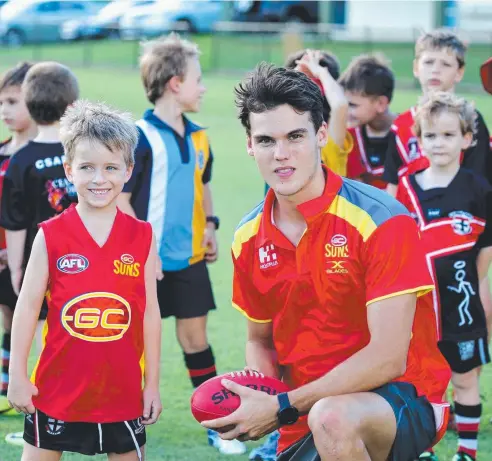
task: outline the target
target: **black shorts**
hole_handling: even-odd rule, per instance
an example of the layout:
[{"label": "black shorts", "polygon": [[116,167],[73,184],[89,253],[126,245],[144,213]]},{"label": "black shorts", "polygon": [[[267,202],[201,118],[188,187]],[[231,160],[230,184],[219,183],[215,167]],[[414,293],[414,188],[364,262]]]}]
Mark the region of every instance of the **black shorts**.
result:
[{"label": "black shorts", "polygon": [[464,341],[442,340],[438,342],[439,349],[447,361],[452,371],[456,373],[465,373],[486,364],[490,363],[491,359],[488,346],[488,340],[487,335],[479,338]]},{"label": "black shorts", "polygon": [[0,305],[5,305],[9,307],[13,311],[15,307],[17,301],[17,297],[12,286],[11,279],[10,271],[8,267],[0,272]]},{"label": "black shorts", "polygon": [[88,455],[111,453],[122,454],[135,451],[142,460],[141,448],[146,442],[146,435],[145,426],[141,424],[140,418],[134,420],[111,423],[94,423],[66,422],[52,418],[37,409],[34,414],[25,416],[24,431],[24,440],[31,445],[44,449],[61,452],[73,452]]},{"label": "black shorts", "polygon": [[[0,304],[8,306],[13,312],[17,301],[17,296],[14,291],[11,281],[11,275],[8,267],[0,272]],[[47,317],[48,308],[47,303],[45,298],[40,311],[39,320],[45,320]]]},{"label": "black shorts", "polygon": [[[436,426],[433,408],[425,397],[418,397],[415,387],[409,383],[396,382],[384,385],[372,391],[384,398],[392,406],[397,422],[397,431],[395,440],[387,461],[415,461],[421,453],[433,445],[436,435]],[[312,434],[308,435],[288,448],[277,457],[277,461],[321,461],[315,446]]]},{"label": "black shorts", "polygon": [[216,308],[210,279],[206,263],[204,260],[179,271],[165,271],[163,280],[157,282],[157,294],[162,318],[173,316],[179,319],[183,319],[200,317],[205,315],[211,310]]}]

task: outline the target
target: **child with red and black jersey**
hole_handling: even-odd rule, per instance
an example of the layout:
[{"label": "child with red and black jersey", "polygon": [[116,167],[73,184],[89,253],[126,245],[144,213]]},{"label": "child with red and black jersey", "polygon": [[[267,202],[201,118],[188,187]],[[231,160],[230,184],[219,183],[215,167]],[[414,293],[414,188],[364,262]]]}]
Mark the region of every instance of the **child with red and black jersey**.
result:
[{"label": "child with red and black jersey", "polygon": [[[29,69],[32,65],[26,62],[22,62],[6,72],[0,81],[0,117],[2,121],[12,134],[10,138],[0,144],[0,197],[2,192],[3,180],[12,156],[30,140],[36,136],[37,128],[28,111],[21,92],[21,86]],[[0,356],[2,364],[0,379],[0,414],[16,414],[10,408],[6,399],[8,384],[8,372],[10,356],[10,335],[13,312],[17,297],[12,287],[10,273],[7,262],[7,253],[4,229],[0,228],[0,307],[2,314],[4,332],[2,340]]]},{"label": "child with red and black jersey", "polygon": [[[397,197],[413,214],[418,222],[429,268],[433,272],[436,288],[431,295],[439,328],[439,347],[453,371],[452,380],[454,391],[454,408],[459,440],[457,453],[452,461],[475,461],[477,451],[477,439],[482,408],[479,385],[479,368],[491,361],[488,348],[486,318],[481,297],[483,293],[481,287],[489,285],[488,272],[492,259],[492,188],[483,177],[459,165],[461,154],[472,142],[476,114],[472,105],[450,93],[438,92],[430,94],[416,112],[415,121],[415,133],[429,161],[429,165],[412,174],[402,177],[397,192]],[[432,452],[426,452],[420,459],[437,460]]]},{"label": "child with red and black jersey", "polygon": [[381,189],[386,189],[387,183],[382,179],[386,154],[390,140],[394,135],[391,130],[391,126],[396,116],[388,109],[392,99],[395,82],[393,73],[387,64],[380,58],[375,56],[361,55],[353,60],[339,79],[339,83],[344,89],[349,105],[348,120],[349,132],[353,138],[352,149],[348,155],[347,166],[347,177],[361,181]]},{"label": "child with red and black jersey", "polygon": [[[415,47],[415,59],[413,65],[414,76],[419,80],[424,96],[434,91],[444,91],[453,93],[455,87],[463,77],[465,69],[465,63],[466,45],[460,40],[456,34],[448,30],[436,30],[423,34],[417,41]],[[399,115],[395,120],[392,127],[395,136],[390,142],[386,156],[384,173],[383,178],[389,183],[387,190],[391,195],[395,195],[399,180],[403,175],[416,171],[423,165],[428,165],[413,129],[416,107],[412,107],[407,111]],[[462,162],[464,167],[472,170],[485,177],[492,185],[492,168],[488,168],[490,154],[489,149],[489,133],[481,114],[477,111],[473,140],[469,148],[463,151]]]},{"label": "child with red and black jersey", "polygon": [[[58,216],[42,223],[34,241],[14,317],[12,335],[11,381],[8,397],[15,410],[26,413],[24,435],[25,441],[23,459],[59,460],[64,450],[89,455],[106,452],[111,460],[144,460],[143,448],[146,442],[145,426],[156,421],[162,409],[159,394],[160,333],[161,327],[155,276],[157,250],[151,226],[118,210],[116,200],[132,173],[138,132],[130,116],[115,111],[103,105],[79,101],[69,108],[61,121],[60,134],[66,156],[64,166],[67,178],[77,190],[78,202]],[[44,297],[48,291],[48,312],[44,346],[30,383],[26,373],[29,351]]]}]

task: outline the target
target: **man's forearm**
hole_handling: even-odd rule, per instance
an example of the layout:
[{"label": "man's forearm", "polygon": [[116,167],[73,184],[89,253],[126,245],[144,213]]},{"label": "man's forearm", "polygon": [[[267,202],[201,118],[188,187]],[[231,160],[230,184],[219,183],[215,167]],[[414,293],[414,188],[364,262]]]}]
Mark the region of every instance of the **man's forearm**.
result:
[{"label": "man's forearm", "polygon": [[6,230],[6,242],[8,250],[7,256],[8,260],[8,264],[9,268],[12,273],[22,270],[24,255],[25,245],[27,234],[27,230],[23,229],[25,230],[13,231]]},{"label": "man's forearm", "polygon": [[278,364],[276,351],[271,347],[269,347],[263,343],[249,340],[246,345],[246,362],[247,366],[266,375],[280,379],[281,377],[280,369]]},{"label": "man's forearm", "polygon": [[297,408],[301,414],[306,414],[316,402],[326,397],[369,391],[391,381],[404,373],[404,364],[390,355],[382,354],[380,347],[378,350],[368,345],[339,365],[322,377],[288,393],[291,404]]}]

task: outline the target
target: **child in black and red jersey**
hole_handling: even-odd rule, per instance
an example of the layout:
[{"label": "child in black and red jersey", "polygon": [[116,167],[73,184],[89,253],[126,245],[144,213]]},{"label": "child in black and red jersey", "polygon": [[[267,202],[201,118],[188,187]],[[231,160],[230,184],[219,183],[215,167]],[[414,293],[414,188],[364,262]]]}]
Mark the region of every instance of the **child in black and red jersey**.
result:
[{"label": "child in black and red jersey", "polygon": [[[431,296],[439,327],[439,347],[453,371],[454,404],[455,418],[459,436],[458,449],[453,461],[475,461],[477,451],[477,439],[482,409],[479,385],[480,367],[490,362],[487,340],[487,328],[482,299],[483,295],[481,287],[489,284],[488,272],[492,259],[492,188],[483,177],[460,166],[461,153],[472,143],[476,114],[472,105],[450,93],[438,92],[430,95],[417,111],[415,117],[415,134],[429,161],[429,166],[402,177],[397,192],[397,197],[414,215],[418,222],[429,267],[433,271],[436,288]],[[435,454],[426,451],[420,459],[436,461]]]},{"label": "child in black and red jersey", "polygon": [[348,124],[350,133],[353,139],[352,149],[348,156],[347,165],[347,178],[356,179],[381,189],[386,189],[387,183],[382,179],[386,154],[390,140],[394,135],[391,131],[391,126],[396,116],[390,111],[389,106],[392,100],[395,81],[393,73],[387,64],[380,58],[375,56],[361,55],[353,60],[339,79],[339,84],[345,89],[345,96],[349,103]]},{"label": "child in black and red jersey", "polygon": [[[454,32],[447,30],[436,30],[429,33],[423,34],[417,41],[415,47],[415,59],[413,65],[414,76],[419,80],[424,96],[435,91],[443,91],[453,93],[456,85],[462,80],[465,69],[465,62],[466,46]],[[395,119],[392,128],[395,134],[389,145],[385,161],[385,169],[383,177],[389,184],[387,190],[391,195],[395,195],[399,179],[408,172],[414,172],[422,165],[428,164],[423,154],[417,138],[413,132],[414,119],[416,107],[413,107],[401,114]],[[476,123],[473,140],[468,149],[464,150],[461,161],[464,167],[472,170],[485,177],[492,185],[492,168],[487,168],[490,162],[489,143],[489,133],[481,114],[477,111]]]},{"label": "child in black and red jersey", "polygon": [[[36,136],[37,128],[28,111],[21,92],[21,86],[29,69],[32,65],[26,62],[22,62],[5,73],[0,81],[0,117],[2,121],[12,134],[10,138],[0,144],[0,197],[2,188],[4,176],[12,156],[30,140]],[[13,312],[17,297],[13,290],[7,260],[7,253],[4,229],[0,229],[0,307],[2,315],[4,333],[1,346],[0,358],[2,363],[0,379],[0,414],[6,414],[11,415],[16,413],[11,411],[6,398],[8,385],[8,373],[10,354],[10,335]]]}]

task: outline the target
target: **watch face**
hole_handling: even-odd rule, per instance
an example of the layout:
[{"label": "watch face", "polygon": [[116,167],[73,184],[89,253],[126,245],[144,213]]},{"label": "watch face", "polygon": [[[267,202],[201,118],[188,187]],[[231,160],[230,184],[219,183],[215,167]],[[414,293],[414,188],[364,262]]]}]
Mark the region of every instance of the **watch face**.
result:
[{"label": "watch face", "polygon": [[279,419],[281,424],[284,425],[290,425],[295,423],[298,419],[299,415],[298,410],[294,407],[289,407],[282,410],[279,415]]}]

